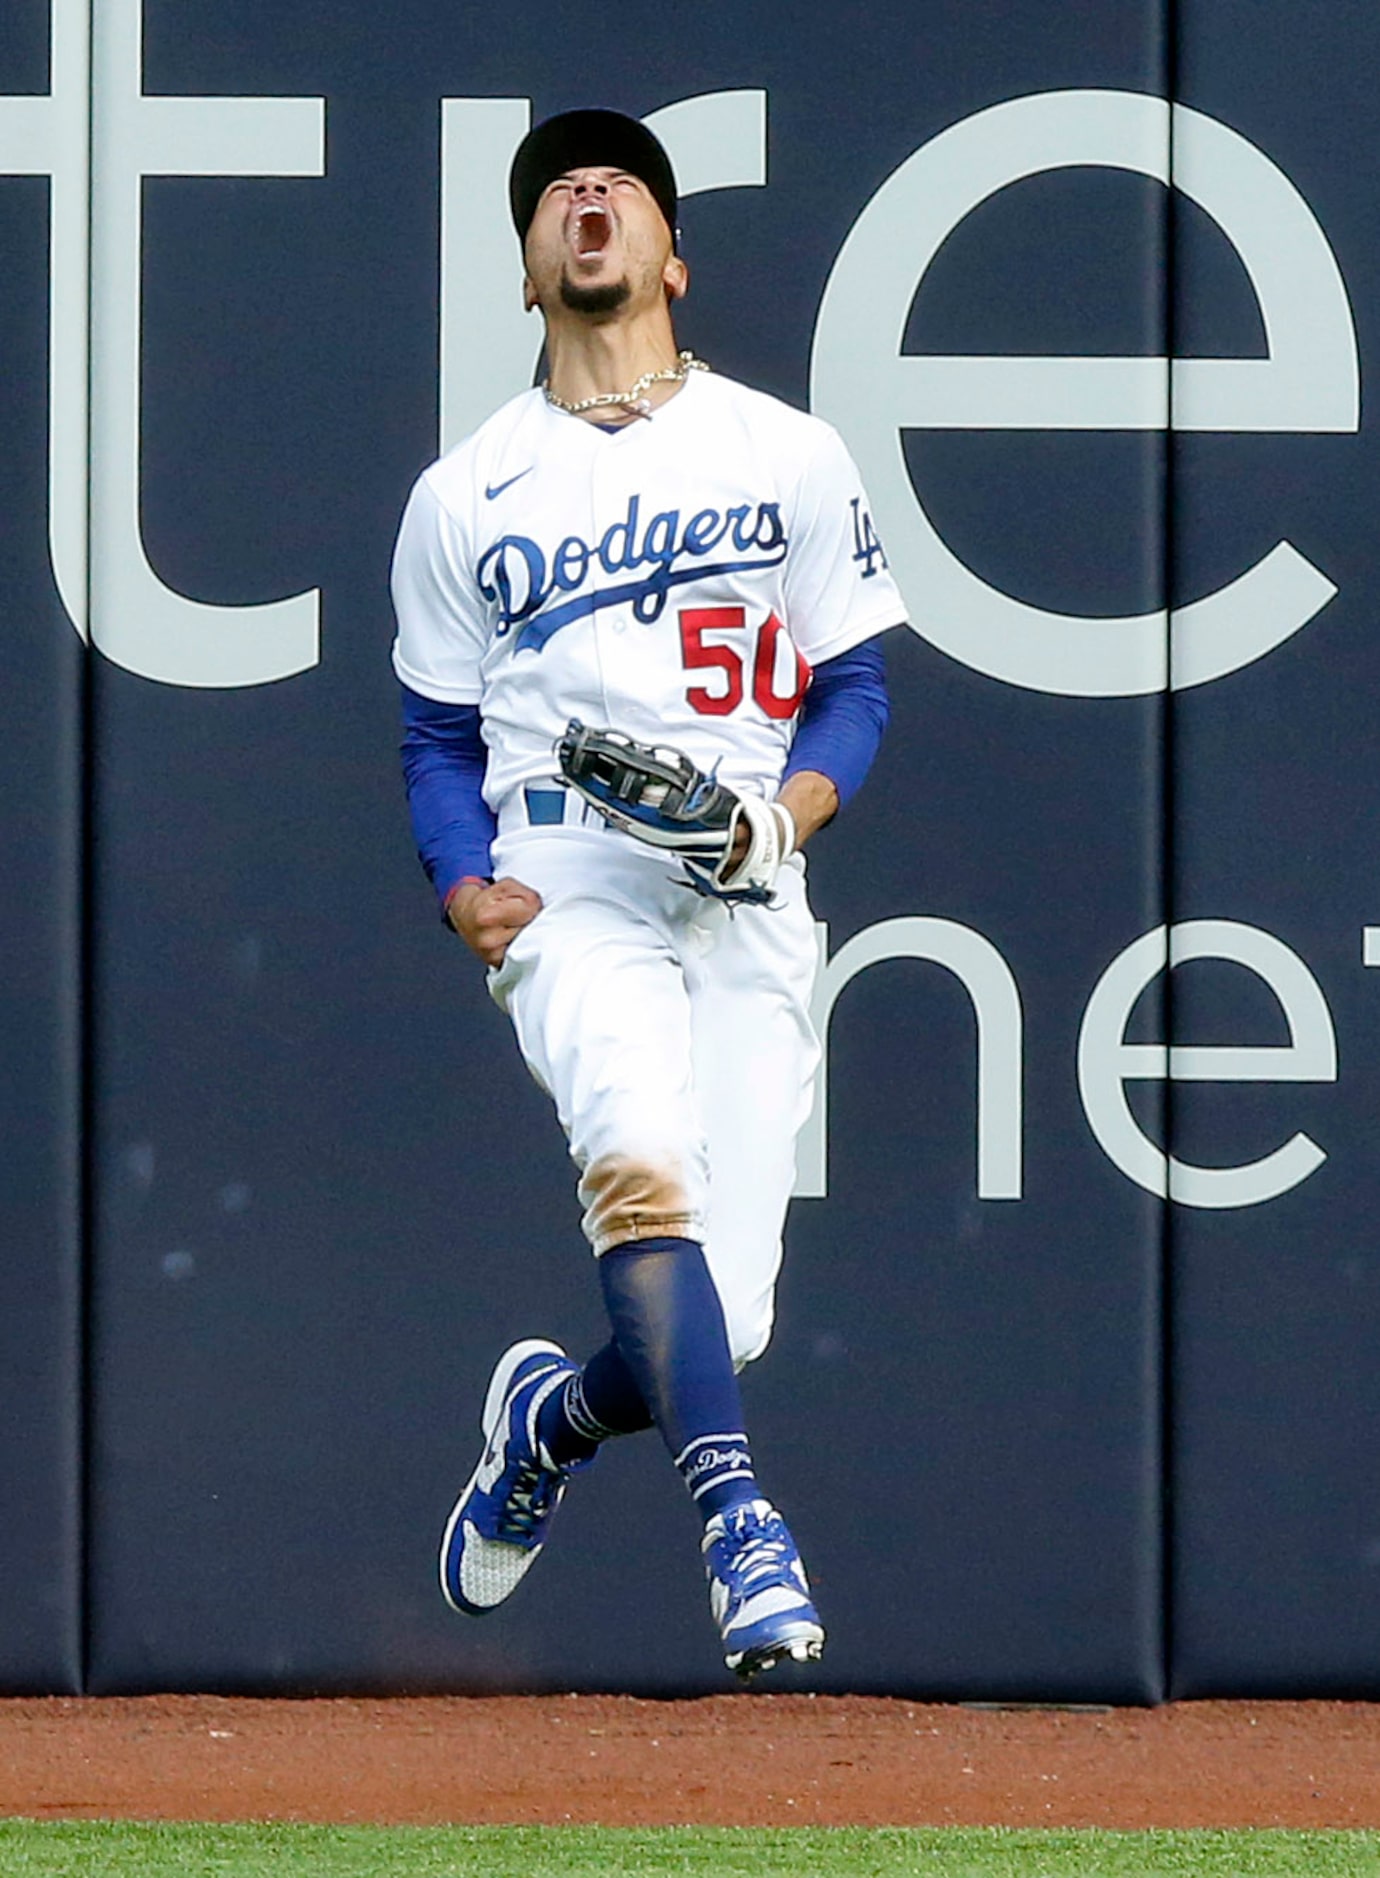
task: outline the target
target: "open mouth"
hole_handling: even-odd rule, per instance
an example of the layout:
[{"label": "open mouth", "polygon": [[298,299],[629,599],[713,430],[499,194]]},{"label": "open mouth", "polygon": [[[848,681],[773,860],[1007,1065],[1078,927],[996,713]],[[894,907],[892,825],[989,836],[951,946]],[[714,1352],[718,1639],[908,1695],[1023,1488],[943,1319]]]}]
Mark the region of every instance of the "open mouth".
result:
[{"label": "open mouth", "polygon": [[571,236],[572,244],[578,259],[592,258],[602,253],[612,234],[612,219],[606,207],[597,203],[587,203],[576,210]]}]

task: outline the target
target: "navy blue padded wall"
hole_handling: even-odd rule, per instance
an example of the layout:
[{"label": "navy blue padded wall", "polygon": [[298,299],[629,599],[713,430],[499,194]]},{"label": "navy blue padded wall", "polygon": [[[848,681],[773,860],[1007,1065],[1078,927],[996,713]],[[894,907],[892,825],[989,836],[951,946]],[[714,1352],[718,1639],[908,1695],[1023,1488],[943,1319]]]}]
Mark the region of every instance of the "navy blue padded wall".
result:
[{"label": "navy blue padded wall", "polygon": [[[697,93],[766,88],[767,184],[687,197],[681,218],[695,276],[681,337],[720,368],[804,404],[818,310],[836,255],[887,176],[946,128],[1006,99],[1072,87],[1162,95],[1164,27],[1156,0],[1099,8],[1095,27],[1019,0],[993,38],[961,4],[874,7],[861,34],[831,11],[741,7],[732,20],[625,7],[613,46],[547,3],[514,15],[405,0],[381,33],[373,10],[339,0],[327,35],[307,0],[241,0],[196,36],[167,0],[147,0],[144,84],[150,93],[327,97],[327,173],[290,179],[154,179],[145,184],[143,526],[150,560],[169,587],[229,607],[322,588],[321,663],[283,682],[228,689],[169,686],[102,663],[96,698],[97,905],[92,1686],[97,1689],[721,1689],[691,1513],[653,1436],[621,1446],[578,1484],[538,1578],[482,1627],[448,1615],[434,1585],[435,1539],[469,1466],[487,1369],[508,1336],[543,1331],[584,1350],[603,1334],[562,1142],[471,962],[440,930],[411,856],[397,781],[385,568],[403,494],[436,445],[439,99],[531,99],[537,115],[592,98],[640,113]],[[874,780],[811,864],[832,947],[890,918],[942,920],[980,932],[1018,986],[1025,1022],[1022,1198],[976,1198],[972,1011],[959,979],[933,962],[878,963],[839,996],[832,1027],[829,1196],[796,1206],[776,1344],[745,1386],[763,1469],[800,1530],[835,1639],[819,1686],[1041,1698],[1153,1700],[1159,1683],[1159,1208],[1102,1157],[1081,1114],[1074,1058],[1083,1003],[1116,953],[1161,919],[1161,714],[1157,697],[1085,698],[1006,685],[911,635],[895,635],[893,729]],[[1162,355],[1163,187],[1128,169],[1038,167],[957,225],[902,322],[913,352]],[[1120,617],[1162,604],[1161,436],[1108,423],[1085,433],[976,427],[909,434],[907,469],[947,541],[991,585],[1048,610]],[[917,625],[939,630],[929,591],[913,592]]]},{"label": "navy blue padded wall", "polygon": [[[0,876],[6,884],[0,926],[0,1249],[0,1578],[0,1692],[72,1692],[80,1683],[80,1366],[79,921],[82,648],[58,598],[48,552],[49,269],[49,183],[43,175],[0,175],[0,437],[0,503],[5,548],[0,555],[0,615],[5,635],[6,681],[0,706]],[[49,94],[47,7],[29,3],[8,11],[0,45],[0,122],[19,98]],[[36,148],[32,138],[8,140],[6,149]]]},{"label": "navy blue padded wall", "polygon": [[[1180,436],[1175,451],[1175,547],[1182,600],[1222,587],[1284,539],[1337,591],[1307,624],[1259,660],[1179,697],[1175,711],[1175,917],[1249,925],[1294,955],[1313,990],[1268,946],[1264,977],[1239,963],[1197,961],[1176,972],[1175,1033],[1184,1045],[1289,1046],[1300,1053],[1265,1084],[1180,1084],[1174,1094],[1174,1136],[1186,1160],[1225,1168],[1260,1160],[1302,1133],[1326,1156],[1292,1186],[1253,1204],[1176,1208],[1173,1244],[1173,1688],[1178,1694],[1371,1695],[1380,1690],[1380,1463],[1372,1433],[1380,1402],[1374,1354],[1380,1329],[1380,1267],[1375,1248],[1380,977],[1367,964],[1364,929],[1378,919],[1374,860],[1380,823],[1373,705],[1380,674],[1373,623],[1379,565],[1374,531],[1375,439],[1346,405],[1348,382],[1374,368],[1380,263],[1366,172],[1378,122],[1370,73],[1380,52],[1380,22],[1361,6],[1310,9],[1304,34],[1286,11],[1199,0],[1179,12],[1180,95],[1231,129],[1286,178],[1304,213],[1257,166],[1258,188],[1272,200],[1250,263],[1204,221],[1185,229],[1178,252],[1180,350],[1209,358],[1264,357],[1266,320],[1300,387],[1292,431],[1275,414],[1262,433]],[[1261,596],[1252,609],[1255,632],[1281,611]],[[1285,274],[1270,271],[1273,250],[1286,252]],[[1327,600],[1321,583],[1301,612]]]}]

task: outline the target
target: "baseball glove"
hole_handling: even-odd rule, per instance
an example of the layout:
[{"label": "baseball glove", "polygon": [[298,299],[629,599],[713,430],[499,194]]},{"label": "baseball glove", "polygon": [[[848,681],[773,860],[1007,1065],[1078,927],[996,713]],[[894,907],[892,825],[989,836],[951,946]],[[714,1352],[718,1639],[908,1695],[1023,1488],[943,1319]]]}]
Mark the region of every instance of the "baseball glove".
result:
[{"label": "baseball glove", "polygon": [[616,731],[588,728],[573,718],[555,748],[561,778],[617,829],[683,860],[690,885],[698,892],[734,904],[769,904],[777,872],[796,844],[794,822],[785,806],[735,792],[675,748],[645,744]]}]

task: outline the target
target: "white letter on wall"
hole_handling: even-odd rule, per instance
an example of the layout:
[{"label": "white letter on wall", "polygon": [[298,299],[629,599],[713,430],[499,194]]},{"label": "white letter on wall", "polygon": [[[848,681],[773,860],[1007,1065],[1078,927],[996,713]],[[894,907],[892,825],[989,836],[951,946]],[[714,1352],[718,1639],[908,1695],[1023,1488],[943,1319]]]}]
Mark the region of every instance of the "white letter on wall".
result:
[{"label": "white letter on wall", "polygon": [[[540,331],[521,306],[522,258],[508,208],[507,177],[514,153],[531,122],[527,99],[442,99],[440,347],[440,449],[443,453],[471,432],[503,402],[530,387],[540,346]],[[686,98],[650,114],[643,122],[663,141],[675,170],[681,198],[717,189],[763,185],[766,180],[766,92],[734,89]]]},{"label": "white letter on wall", "polygon": [[315,665],[319,655],[319,591],[313,590],[263,605],[223,606],[192,600],[167,588],[149,564],[142,537],[140,509],[142,189],[145,176],[318,176],[324,174],[324,102],[321,98],[144,96],[142,63],[142,0],[98,0],[93,37],[91,359],[91,637],[110,660],[150,680],[193,687],[241,687],[277,680]]},{"label": "white letter on wall", "polygon": [[816,922],[821,958],[811,1013],[823,1047],[812,1114],[799,1138],[796,1195],[821,1199],[827,1192],[828,1064],[829,1027],[834,1005],[846,985],[869,966],[888,959],[913,959],[938,963],[960,979],[971,1000],[977,1027],[977,1194],[984,1199],[1019,1199],[1022,1191],[1022,1012],[1017,985],[1001,953],[983,935],[956,922],[930,916],[888,919],[853,936],[832,960],[827,959],[827,924]]},{"label": "white letter on wall", "polygon": [[1205,683],[1260,657],[1306,624],[1336,592],[1335,585],[1285,541],[1225,587],[1175,611],[1107,619],[1060,614],[1020,602],[998,590],[954,556],[934,527],[909,479],[901,434],[908,428],[1129,430],[1354,431],[1359,421],[1357,345],[1346,291],[1334,256],[1310,208],[1282,172],[1242,136],[1186,107],[1173,107],[1174,184],[1214,218],[1238,254],[1257,294],[1270,352],[1264,360],[1174,360],[1158,357],[957,357],[902,354],[911,303],[945,240],[984,200],[1028,176],[1077,165],[1122,169],[1169,183],[1171,110],[1163,99],[1138,93],[1082,90],[1038,94],[993,106],[945,130],[902,163],[863,209],[836,260],[818,314],[811,366],[811,406],[838,425],[857,458],[916,631],[955,659],[1005,682],[1068,696],[1132,695]]},{"label": "white letter on wall", "polygon": [[[1302,960],[1278,938],[1255,927],[1233,921],[1201,920],[1175,925],[1166,946],[1166,928],[1158,927],[1134,942],[1108,966],[1089,1000],[1078,1040],[1078,1079],[1085,1112],[1098,1143],[1121,1172],[1152,1194],[1203,1209],[1252,1206],[1277,1197],[1305,1180],[1327,1156],[1302,1132],[1262,1159],[1235,1167],[1205,1168],[1168,1156],[1140,1130],[1126,1097],[1125,1082],[1136,1080],[1244,1082],[1332,1082],[1337,1074],[1335,1033],[1323,993]],[[1138,998],[1164,967],[1208,958],[1228,960],[1256,973],[1275,992],[1289,1028],[1290,1043],[1279,1047],[1189,1047],[1126,1043],[1124,1030]]]}]

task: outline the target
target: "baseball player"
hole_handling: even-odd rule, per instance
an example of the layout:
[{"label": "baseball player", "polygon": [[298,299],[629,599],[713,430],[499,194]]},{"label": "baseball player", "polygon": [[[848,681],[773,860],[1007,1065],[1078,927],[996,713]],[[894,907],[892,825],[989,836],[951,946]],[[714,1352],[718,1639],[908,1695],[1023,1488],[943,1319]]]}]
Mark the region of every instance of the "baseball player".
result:
[{"label": "baseball player", "polygon": [[541,1550],[567,1484],[611,1437],[657,1426],[703,1520],[703,1557],[727,1666],[745,1677],[782,1660],[818,1658],[825,1636],[794,1541],[756,1477],[736,1373],[767,1347],[797,1133],[808,1112],[819,1048],[807,1012],[817,956],[800,849],[862,782],[887,720],[878,634],[904,618],[853,462],[828,425],[709,371],[675,345],[670,309],[686,290],[671,162],[649,130],[617,112],[581,109],[540,123],[518,147],[509,182],[528,307],[542,313],[549,373],[421,475],[407,503],[394,555],[395,669],[404,689],[404,766],[417,845],[448,922],[488,969],[488,985],[566,1133],[612,1336],[582,1365],[546,1338],[523,1339],[500,1357],[483,1400],[481,1455],[446,1524],[440,1559],[443,1595],[455,1609],[480,1615],[507,1599]]}]

